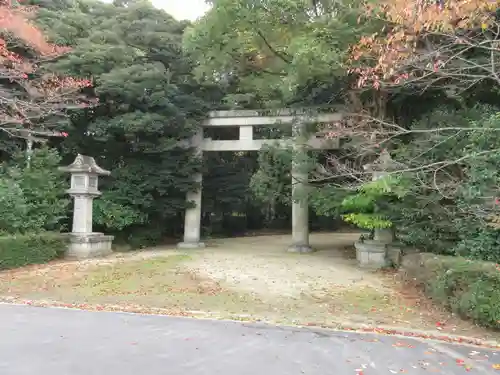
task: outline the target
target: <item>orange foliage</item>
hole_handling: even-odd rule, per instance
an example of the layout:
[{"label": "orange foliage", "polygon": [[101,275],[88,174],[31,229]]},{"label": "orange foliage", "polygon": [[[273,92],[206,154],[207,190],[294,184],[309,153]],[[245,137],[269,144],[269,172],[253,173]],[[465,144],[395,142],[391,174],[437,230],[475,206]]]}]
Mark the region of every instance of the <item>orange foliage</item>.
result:
[{"label": "orange foliage", "polygon": [[29,18],[33,12],[33,7],[24,7],[12,8],[6,5],[0,5],[0,29],[7,30],[36,51],[42,56],[46,56],[57,55],[69,51],[69,47],[61,47],[47,42],[43,33],[30,22]]},{"label": "orange foliage", "polygon": [[36,7],[17,6],[13,7],[8,0],[0,0],[0,30],[9,34],[15,39],[31,49],[38,58],[34,59],[22,56],[9,49],[10,44],[7,39],[0,38],[0,79],[7,79],[23,88],[26,94],[21,97],[12,98],[7,95],[0,95],[0,129],[10,132],[17,128],[16,124],[25,127],[32,127],[32,123],[45,116],[63,110],[65,105],[73,103],[81,103],[81,96],[75,95],[84,87],[91,86],[91,82],[87,80],[77,79],[70,77],[61,77],[54,74],[46,74],[40,77],[30,78],[30,74],[37,71],[39,60],[48,60],[71,51],[69,47],[58,46],[48,42],[43,34],[30,20],[36,11]]},{"label": "orange foliage", "polygon": [[363,37],[351,50],[351,63],[354,65],[362,62],[363,67],[353,68],[352,72],[359,74],[358,87],[370,84],[377,88],[383,83],[396,84],[414,77],[416,69],[414,61],[426,59],[426,70],[431,72],[439,70],[443,62],[439,58],[438,52],[433,56],[426,51],[428,56],[422,57],[422,43],[430,37],[447,38],[447,42],[458,44],[465,44],[464,40],[459,37],[459,30],[478,28],[485,30],[494,23],[493,13],[500,5],[500,0],[439,0],[435,1],[379,0],[375,4],[365,3],[367,18],[373,17],[384,20],[385,25],[381,30],[370,36]]}]

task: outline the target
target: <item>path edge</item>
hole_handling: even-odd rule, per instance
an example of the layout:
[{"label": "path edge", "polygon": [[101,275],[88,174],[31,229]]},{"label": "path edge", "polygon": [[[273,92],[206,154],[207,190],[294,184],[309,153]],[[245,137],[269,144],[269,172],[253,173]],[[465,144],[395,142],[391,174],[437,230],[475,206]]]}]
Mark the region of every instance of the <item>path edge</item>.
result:
[{"label": "path edge", "polygon": [[431,340],[439,342],[468,345],[493,349],[500,349],[500,342],[465,336],[446,334],[436,331],[419,330],[388,326],[375,326],[348,322],[327,324],[313,323],[299,324],[282,323],[275,321],[256,320],[247,315],[230,314],[231,318],[220,318],[216,312],[172,310],[161,308],[155,308],[140,306],[100,305],[65,303],[56,301],[38,300],[31,300],[5,296],[0,296],[0,304],[38,307],[100,312],[112,312],[139,315],[146,315],[167,316],[179,318],[193,318],[202,320],[219,321],[248,324],[260,326],[272,326],[280,328],[301,329],[312,331],[324,330],[338,332],[354,332],[416,339],[421,340]]}]

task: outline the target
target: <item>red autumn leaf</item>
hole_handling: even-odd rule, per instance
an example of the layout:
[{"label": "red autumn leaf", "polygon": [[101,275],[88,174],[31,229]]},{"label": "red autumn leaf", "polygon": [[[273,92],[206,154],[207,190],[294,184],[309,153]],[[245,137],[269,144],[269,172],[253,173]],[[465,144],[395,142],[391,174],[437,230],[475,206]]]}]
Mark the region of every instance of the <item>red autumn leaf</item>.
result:
[{"label": "red autumn leaf", "polygon": [[[9,0],[2,0],[0,4],[0,29],[7,31],[10,39],[8,41],[0,38],[0,78],[4,78],[20,88],[12,99],[5,100],[0,111],[0,128],[15,134],[20,125],[25,128],[33,129],[34,125],[32,121],[37,119],[63,111],[77,100],[82,101],[81,88],[92,86],[92,81],[69,77],[61,77],[54,74],[39,74],[39,61],[62,55],[70,51],[70,47],[58,46],[48,42],[42,32],[31,21],[37,10],[37,6],[21,6],[17,4],[13,6]],[[28,55],[20,55],[10,50],[10,46],[16,44],[26,45],[35,53]]]},{"label": "red autumn leaf", "polygon": [[[457,38],[454,32],[446,33],[446,30],[454,30],[458,27],[465,28],[471,28],[480,26],[484,31],[494,18],[497,2],[485,0],[447,2],[445,8],[443,2],[437,3],[432,1],[415,3],[404,0],[382,0],[375,2],[364,0],[364,16],[360,17],[358,22],[362,23],[371,17],[385,19],[385,24],[379,31],[369,36],[363,36],[351,49],[351,62],[355,67],[358,60],[374,61],[373,66],[363,67],[358,77],[358,86],[364,86],[371,84],[376,88],[373,82],[380,81],[377,77],[383,77],[393,84],[397,85],[402,83],[398,77],[399,73],[409,70],[411,75],[422,71],[422,67],[411,63],[415,61],[426,61],[427,50],[423,52],[418,47],[421,41],[436,35],[441,37],[444,33],[452,39],[454,44],[471,43],[462,38]],[[428,66],[441,75],[442,62],[439,61]],[[380,82],[376,85],[380,88]]]}]

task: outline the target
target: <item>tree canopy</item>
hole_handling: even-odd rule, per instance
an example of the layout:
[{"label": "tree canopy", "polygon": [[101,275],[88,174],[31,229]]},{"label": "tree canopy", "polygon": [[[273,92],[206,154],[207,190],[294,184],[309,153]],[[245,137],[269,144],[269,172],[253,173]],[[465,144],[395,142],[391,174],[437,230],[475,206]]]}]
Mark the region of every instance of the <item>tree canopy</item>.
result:
[{"label": "tree canopy", "polygon": [[[319,91],[324,83],[329,82],[330,86],[345,79],[347,67],[344,63],[347,57],[349,46],[356,41],[359,34],[366,32],[372,28],[371,23],[361,24],[357,22],[356,2],[347,7],[339,2],[325,1],[282,0],[276,1],[218,0],[212,2],[212,7],[204,17],[188,30],[185,36],[185,47],[198,63],[196,71],[199,76],[216,81],[228,79],[234,75],[238,77],[240,85],[247,91],[247,95],[255,96],[260,99],[259,104],[266,106],[281,105],[295,102],[303,90],[310,92]],[[330,101],[335,101],[336,94],[330,92]]]},{"label": "tree canopy", "polygon": [[46,69],[47,62],[56,60],[70,52],[71,48],[47,42],[44,34],[34,23],[35,11],[34,7],[20,5],[9,2],[1,2],[0,7],[0,97],[1,104],[0,115],[0,138],[7,147],[2,147],[3,151],[10,150],[5,140],[16,138],[25,138],[29,135],[47,135],[56,134],[61,125],[68,117],[68,110],[89,104],[82,92],[84,88],[90,86],[91,82],[84,76],[66,76],[58,72],[51,72]]}]

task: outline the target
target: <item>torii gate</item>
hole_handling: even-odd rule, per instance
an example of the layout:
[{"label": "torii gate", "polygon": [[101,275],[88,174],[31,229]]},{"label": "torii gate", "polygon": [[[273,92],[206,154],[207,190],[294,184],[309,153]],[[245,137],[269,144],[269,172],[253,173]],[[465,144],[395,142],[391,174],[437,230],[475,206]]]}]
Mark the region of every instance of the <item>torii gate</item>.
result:
[{"label": "torii gate", "polygon": [[[191,145],[195,147],[201,158],[203,151],[259,151],[263,145],[277,143],[285,146],[292,145],[297,152],[307,152],[307,149],[317,150],[324,149],[337,149],[339,145],[338,139],[326,139],[315,136],[308,136],[305,131],[305,125],[313,123],[332,123],[340,121],[342,117],[341,113],[325,112],[321,113],[316,110],[312,113],[306,110],[295,111],[288,109],[284,109],[271,112],[246,110],[224,111],[211,112],[208,119],[204,121],[196,135],[192,138]],[[308,177],[295,161],[292,166],[292,194],[294,198],[292,205],[292,243],[287,250],[293,252],[310,252],[309,236],[308,200],[307,194],[302,192],[307,184]],[[178,248],[202,248],[206,246],[200,239],[202,190],[201,192],[202,176],[200,172],[195,177],[196,181],[200,183],[200,190],[187,192],[187,201],[194,203],[194,207],[186,209],[183,242],[178,244]],[[293,138],[285,140],[277,140],[265,139],[257,140],[253,138],[253,126],[270,126],[279,124],[288,124],[293,127]],[[204,138],[203,129],[209,127],[239,127],[239,140],[213,140],[209,138]],[[295,197],[300,197],[297,201]]]}]

